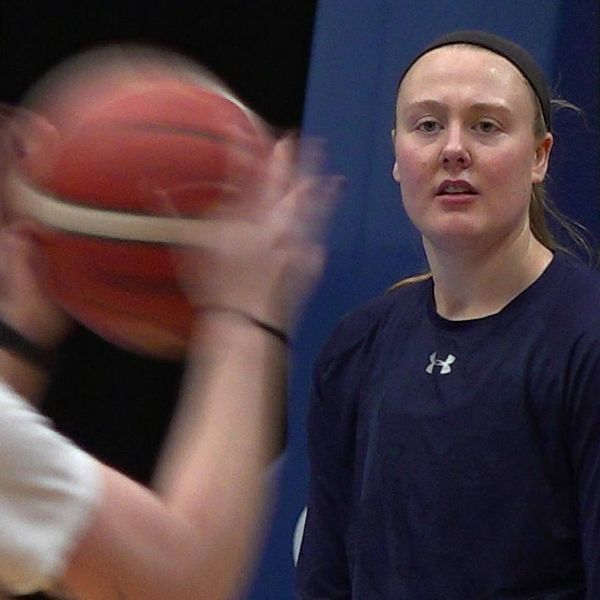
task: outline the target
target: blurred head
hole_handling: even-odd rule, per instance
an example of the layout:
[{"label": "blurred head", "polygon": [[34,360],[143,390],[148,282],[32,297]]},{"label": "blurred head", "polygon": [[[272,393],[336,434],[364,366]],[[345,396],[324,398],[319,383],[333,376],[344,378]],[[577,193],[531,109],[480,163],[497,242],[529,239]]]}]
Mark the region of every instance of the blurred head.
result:
[{"label": "blurred head", "polygon": [[553,248],[555,244],[546,224],[543,185],[552,143],[549,94],[541,73],[532,58],[520,48],[502,39],[482,34],[482,44],[476,31],[471,42],[470,31],[463,35],[448,36],[418,55],[401,77],[398,89],[394,138],[395,160],[392,176],[400,184],[406,212],[427,241],[451,247],[478,244],[488,245],[515,236],[530,232],[545,246]]}]

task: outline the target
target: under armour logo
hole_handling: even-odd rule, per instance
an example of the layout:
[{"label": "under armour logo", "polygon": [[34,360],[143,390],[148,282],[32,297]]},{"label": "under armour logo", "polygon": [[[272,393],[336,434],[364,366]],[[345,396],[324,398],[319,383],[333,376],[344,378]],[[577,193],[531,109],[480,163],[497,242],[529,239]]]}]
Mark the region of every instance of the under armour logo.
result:
[{"label": "under armour logo", "polygon": [[447,358],[443,360],[437,358],[437,353],[433,352],[429,357],[430,363],[425,369],[427,373],[432,374],[435,366],[440,367],[440,374],[447,374],[451,372],[451,365],[455,362],[456,358],[453,354],[448,354]]}]

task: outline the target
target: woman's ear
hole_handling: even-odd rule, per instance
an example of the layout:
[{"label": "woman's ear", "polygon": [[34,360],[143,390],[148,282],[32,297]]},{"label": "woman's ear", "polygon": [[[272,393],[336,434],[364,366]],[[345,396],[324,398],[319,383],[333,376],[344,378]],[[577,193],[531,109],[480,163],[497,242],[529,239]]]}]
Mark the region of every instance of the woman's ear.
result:
[{"label": "woman's ear", "polygon": [[[400,182],[399,177],[397,160],[394,160],[394,162],[392,172],[393,179],[398,183]],[[394,127],[391,131],[391,135],[392,143],[395,149],[395,145],[396,131]]]},{"label": "woman's ear", "polygon": [[549,159],[553,143],[553,138],[552,134],[548,132],[536,147],[534,161],[532,168],[532,184],[540,183],[544,180],[548,167]]}]

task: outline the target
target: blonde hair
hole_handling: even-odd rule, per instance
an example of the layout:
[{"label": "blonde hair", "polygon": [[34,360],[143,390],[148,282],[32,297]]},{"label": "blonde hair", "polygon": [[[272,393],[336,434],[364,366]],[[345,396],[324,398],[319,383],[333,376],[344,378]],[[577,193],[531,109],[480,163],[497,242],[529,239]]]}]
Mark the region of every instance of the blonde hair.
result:
[{"label": "blonde hair", "polygon": [[[563,214],[554,204],[546,193],[545,183],[532,184],[531,198],[529,208],[529,214],[530,228],[534,236],[539,242],[552,251],[561,251],[573,254],[571,250],[557,241],[549,225],[549,219],[551,219],[562,228],[578,249],[583,251],[587,256],[590,263],[593,261],[594,251],[587,238],[588,232],[585,226]],[[536,140],[541,140],[547,131],[543,118],[539,102],[536,102],[537,108],[533,126],[533,132]],[[553,111],[568,109],[581,114],[581,110],[570,102],[558,98],[551,101]]]}]

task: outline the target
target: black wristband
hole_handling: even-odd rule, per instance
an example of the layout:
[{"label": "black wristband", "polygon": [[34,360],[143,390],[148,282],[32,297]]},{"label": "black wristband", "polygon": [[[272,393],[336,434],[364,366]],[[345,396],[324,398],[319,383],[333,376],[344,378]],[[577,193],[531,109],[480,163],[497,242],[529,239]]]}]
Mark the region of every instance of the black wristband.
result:
[{"label": "black wristband", "polygon": [[276,338],[284,344],[288,346],[290,345],[290,339],[286,332],[268,323],[257,318],[243,310],[232,307],[220,305],[203,305],[198,308],[203,312],[221,312],[230,313],[241,317],[253,325],[263,330]]},{"label": "black wristband", "polygon": [[8,324],[0,320],[0,347],[17,354],[22,358],[31,363],[39,367],[46,369],[50,369],[54,362],[54,354],[31,341],[24,336]]}]

